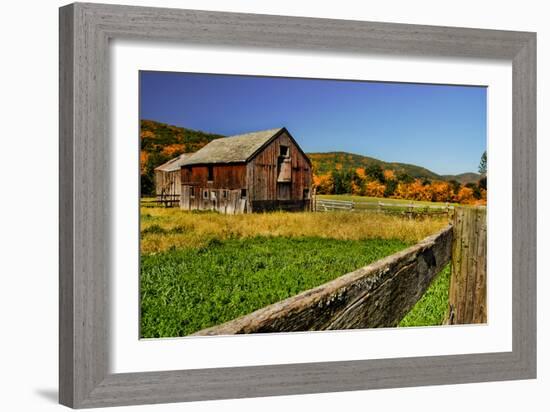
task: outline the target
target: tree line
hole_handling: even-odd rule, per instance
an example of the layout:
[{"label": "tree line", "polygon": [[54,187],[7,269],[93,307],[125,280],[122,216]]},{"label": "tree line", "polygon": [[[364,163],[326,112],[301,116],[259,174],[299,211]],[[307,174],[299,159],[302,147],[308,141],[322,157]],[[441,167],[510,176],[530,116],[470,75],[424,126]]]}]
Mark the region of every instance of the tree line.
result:
[{"label": "tree line", "polygon": [[317,194],[349,194],[363,196],[439,202],[448,202],[466,204],[486,204],[487,194],[487,179],[486,175],[487,165],[486,151],[480,159],[479,171],[481,176],[478,182],[471,182],[463,184],[455,180],[444,181],[425,178],[414,178],[405,173],[396,173],[392,170],[384,169],[379,165],[374,164],[364,168],[338,168],[330,172],[323,174],[314,173],[313,179]]}]

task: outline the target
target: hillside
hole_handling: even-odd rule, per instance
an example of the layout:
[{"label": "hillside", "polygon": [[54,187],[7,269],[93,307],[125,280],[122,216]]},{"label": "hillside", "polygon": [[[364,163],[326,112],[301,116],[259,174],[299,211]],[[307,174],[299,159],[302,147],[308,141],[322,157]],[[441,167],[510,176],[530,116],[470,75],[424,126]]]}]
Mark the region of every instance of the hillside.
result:
[{"label": "hillside", "polygon": [[141,141],[141,150],[150,153],[165,153],[170,155],[178,150],[178,154],[197,151],[211,141],[224,136],[205,132],[166,124],[150,120],[142,120],[140,133]]},{"label": "hillside", "polygon": [[406,174],[413,178],[424,178],[434,180],[447,180],[445,181],[455,180],[462,184],[472,182],[477,182],[479,179],[479,175],[475,173],[465,173],[457,175],[439,175],[423,167],[410,164],[394,162],[386,162],[381,160],[366,156],[344,152],[328,152],[324,153],[307,153],[313,164],[313,169],[315,174],[325,174],[340,169],[348,169],[367,168],[375,164],[385,170],[392,170],[397,174]]},{"label": "hillside", "polygon": [[[150,195],[154,193],[154,168],[183,153],[189,153],[197,151],[211,141],[225,136],[166,124],[151,120],[141,120],[140,141],[141,148],[140,157],[141,185],[141,195]],[[477,173],[465,173],[457,175],[439,175],[423,167],[406,163],[388,162],[366,156],[344,152],[329,152],[325,153],[307,153],[312,161],[314,174],[319,175],[328,174],[340,169],[345,170],[361,168],[367,168],[374,165],[386,170],[391,170],[397,175],[407,175],[413,178],[450,181],[455,180],[461,184],[476,183],[480,177]]]},{"label": "hillside", "polygon": [[476,183],[480,180],[481,176],[479,174],[475,173],[461,173],[463,174],[453,175],[442,175],[441,178],[448,181],[452,180],[456,180],[458,182],[462,184],[472,183]]},{"label": "hillside", "polygon": [[141,120],[140,127],[140,161],[141,183],[141,191],[142,195],[149,195],[154,193],[154,168],[183,153],[189,153],[197,151],[211,141],[224,136],[166,124],[150,120]]}]

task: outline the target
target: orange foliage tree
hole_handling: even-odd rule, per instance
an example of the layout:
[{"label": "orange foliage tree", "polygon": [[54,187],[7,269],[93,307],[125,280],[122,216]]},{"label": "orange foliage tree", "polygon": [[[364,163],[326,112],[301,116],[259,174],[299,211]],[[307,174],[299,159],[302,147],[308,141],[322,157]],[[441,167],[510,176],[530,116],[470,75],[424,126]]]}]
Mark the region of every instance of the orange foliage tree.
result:
[{"label": "orange foliage tree", "polygon": [[175,143],[163,147],[162,151],[161,153],[166,156],[171,158],[181,154],[185,152],[185,144]]},{"label": "orange foliage tree", "polygon": [[385,190],[386,186],[378,181],[371,181],[366,183],[363,190],[363,194],[366,196],[375,197],[383,197]]},{"label": "orange foliage tree", "polygon": [[467,187],[463,186],[459,191],[457,195],[457,201],[462,204],[471,204],[475,203],[474,192],[472,188]]},{"label": "orange foliage tree", "polygon": [[319,194],[334,194],[336,189],[333,173],[340,179],[344,178],[344,183],[340,181],[339,185],[344,185],[351,195],[359,195],[373,197],[386,197],[407,200],[438,202],[445,202],[478,205],[486,205],[487,191],[478,185],[469,184],[467,185],[439,180],[429,181],[425,179],[414,179],[411,183],[410,178],[405,181],[400,179],[393,170],[383,170],[383,184],[379,179],[375,179],[366,172],[365,168],[359,167],[354,170],[350,170],[348,174],[342,175],[342,164],[338,163],[336,171],[323,174],[314,173],[313,182]]},{"label": "orange foliage tree", "polygon": [[145,174],[147,171],[147,164],[149,156],[148,152],[141,150],[140,153],[140,172],[141,174]]},{"label": "orange foliage tree", "polygon": [[395,173],[394,171],[390,169],[387,169],[383,172],[385,180],[395,180],[396,178]]},{"label": "orange foliage tree", "polygon": [[324,194],[332,194],[334,190],[334,186],[332,176],[330,173],[322,175],[313,175],[313,184],[317,191],[317,193]]}]

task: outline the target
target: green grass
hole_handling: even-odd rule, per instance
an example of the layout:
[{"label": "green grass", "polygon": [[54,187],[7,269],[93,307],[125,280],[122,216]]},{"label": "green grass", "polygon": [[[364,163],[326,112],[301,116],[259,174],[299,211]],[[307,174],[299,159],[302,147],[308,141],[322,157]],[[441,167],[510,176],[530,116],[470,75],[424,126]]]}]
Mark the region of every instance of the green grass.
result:
[{"label": "green grass", "polygon": [[383,239],[347,240],[313,237],[257,237],[209,241],[208,245],[198,248],[175,249],[156,254],[142,255],[140,284],[141,304],[141,336],[145,338],[171,337],[184,336],[208,327],[228,321],[322,284],[333,279],[405,248],[411,244],[403,241]]},{"label": "green grass", "polygon": [[434,280],[426,292],[407,315],[401,321],[398,325],[403,327],[420,326],[437,326],[443,323],[448,307],[448,297],[450,282],[450,265],[447,265]]}]

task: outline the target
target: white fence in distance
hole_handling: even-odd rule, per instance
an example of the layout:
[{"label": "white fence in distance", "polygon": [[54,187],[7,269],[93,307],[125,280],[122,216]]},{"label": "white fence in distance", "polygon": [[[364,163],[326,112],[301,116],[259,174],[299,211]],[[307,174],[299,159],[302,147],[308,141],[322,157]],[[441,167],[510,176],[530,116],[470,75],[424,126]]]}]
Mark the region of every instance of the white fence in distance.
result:
[{"label": "white fence in distance", "polygon": [[449,204],[442,205],[438,204],[429,205],[413,203],[398,203],[380,202],[362,202],[338,200],[315,198],[315,211],[321,212],[326,211],[363,211],[367,210],[392,213],[415,214],[449,214],[455,207]]}]

